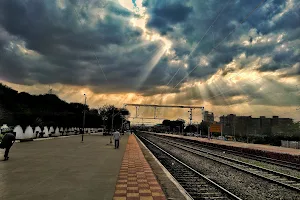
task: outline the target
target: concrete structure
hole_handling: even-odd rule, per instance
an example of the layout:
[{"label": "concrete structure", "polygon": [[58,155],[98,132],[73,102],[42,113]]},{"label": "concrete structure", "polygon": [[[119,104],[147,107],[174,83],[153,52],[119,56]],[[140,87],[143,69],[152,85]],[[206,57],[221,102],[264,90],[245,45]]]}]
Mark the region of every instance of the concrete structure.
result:
[{"label": "concrete structure", "polygon": [[239,136],[256,135],[260,135],[264,134],[267,135],[274,134],[281,131],[283,132],[285,128],[293,123],[293,120],[289,118],[279,118],[278,116],[274,116],[271,118],[266,118],[265,116],[261,116],[258,118],[252,118],[252,116],[237,116],[234,114],[228,114],[230,115],[220,117],[220,123],[222,124],[223,132],[224,134],[228,135]]},{"label": "concrete structure", "polygon": [[[25,132],[20,125],[18,125],[14,127],[13,132],[17,133],[16,134],[16,139],[18,140],[29,139],[33,139],[39,136],[38,135],[37,133],[41,133],[42,132],[44,133],[43,137],[49,137],[49,135],[53,136],[68,135],[74,135],[76,130],[78,134],[79,129],[78,127],[76,128],[66,128],[54,126],[49,127],[49,128],[45,126],[46,127],[40,127],[38,126],[34,127],[34,130],[30,125],[25,128]],[[88,128],[87,130],[86,128],[86,133],[90,133],[94,132],[97,133],[98,129],[92,128]]]},{"label": "concrete structure", "polygon": [[214,113],[206,111],[205,111],[203,115],[204,115],[203,118],[204,116],[204,121],[209,123],[213,123],[214,121]]},{"label": "concrete structure", "polygon": [[155,132],[169,132],[170,131],[170,127],[168,126],[166,126],[162,124],[158,124],[154,126],[153,126],[152,130]]},{"label": "concrete structure", "polygon": [[38,134],[42,132],[42,131],[40,127],[38,125],[36,128],[35,126],[34,132],[34,136],[37,137],[40,135]]},{"label": "concrete structure", "polygon": [[33,130],[31,126],[27,126],[24,133],[24,138],[33,138],[34,136],[34,134]]},{"label": "concrete structure", "polygon": [[[44,127],[43,131],[44,133],[44,137],[49,137],[49,131],[48,127]],[[17,137],[17,139],[18,139],[18,138]]]},{"label": "concrete structure", "polygon": [[24,139],[24,136],[22,127],[19,125],[17,125],[13,130],[13,132],[17,133],[16,134],[16,138],[19,139]]}]

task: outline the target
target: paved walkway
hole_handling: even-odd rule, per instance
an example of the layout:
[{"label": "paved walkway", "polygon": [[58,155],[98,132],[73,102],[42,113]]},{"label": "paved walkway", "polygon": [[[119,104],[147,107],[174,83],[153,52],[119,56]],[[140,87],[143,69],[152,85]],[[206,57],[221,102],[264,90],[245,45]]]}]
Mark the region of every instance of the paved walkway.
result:
[{"label": "paved walkway", "polygon": [[300,156],[300,150],[298,149],[288,148],[275,146],[259,144],[245,143],[241,142],[229,141],[219,140],[215,139],[209,140],[206,138],[202,138],[187,136],[177,135],[169,134],[157,133],[159,134],[172,137],[185,138],[198,141],[216,144],[226,145],[229,146],[245,148],[271,152],[283,154],[288,154],[293,155]]},{"label": "paved walkway", "polygon": [[10,155],[10,160],[6,162],[0,160],[0,199],[7,200],[54,200],[52,199],[61,200],[109,200],[113,199],[117,179],[128,138],[128,136],[122,137],[120,143],[120,149],[116,149],[111,145],[109,145],[109,136],[84,136],[84,143],[81,143],[81,136],[74,136],[74,137],[22,143],[17,143],[12,147]]},{"label": "paved walkway", "polygon": [[134,135],[130,135],[123,160],[116,187],[115,195],[114,196],[114,200],[166,200],[165,196],[153,173],[142,152],[140,148]]}]

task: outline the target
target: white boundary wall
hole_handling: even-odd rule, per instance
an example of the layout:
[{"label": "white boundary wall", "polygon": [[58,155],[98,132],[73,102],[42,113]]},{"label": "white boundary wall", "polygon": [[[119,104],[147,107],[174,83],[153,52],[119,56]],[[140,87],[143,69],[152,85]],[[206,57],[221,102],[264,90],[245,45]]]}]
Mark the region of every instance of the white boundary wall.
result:
[{"label": "white boundary wall", "polygon": [[[75,135],[75,131],[77,130],[78,131],[81,129],[77,127],[67,128],[53,126],[49,127],[46,126],[42,127],[36,126],[38,127],[27,126],[24,132],[20,125],[18,125],[14,127],[13,132],[17,133],[16,134],[16,138],[17,140],[28,139],[33,139],[39,137],[39,134],[36,134],[43,132],[44,134],[43,136],[44,138],[49,137],[50,132],[53,136],[69,135]],[[86,132],[84,133],[91,133],[96,135],[100,135],[104,134],[100,131],[98,134],[98,130],[103,129],[101,128],[86,128],[85,130]],[[76,133],[79,134],[79,133],[80,132]]]}]

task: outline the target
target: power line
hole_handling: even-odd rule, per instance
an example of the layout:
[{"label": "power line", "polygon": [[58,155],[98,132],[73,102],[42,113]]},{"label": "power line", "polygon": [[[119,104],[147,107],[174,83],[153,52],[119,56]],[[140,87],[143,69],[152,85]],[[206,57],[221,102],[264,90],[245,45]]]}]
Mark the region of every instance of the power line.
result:
[{"label": "power line", "polygon": [[[105,73],[104,72],[104,71],[101,66],[100,63],[99,59],[96,54],[94,50],[93,53],[98,65],[99,66],[104,77],[106,81],[108,81]],[[75,7],[74,10],[77,16],[79,21],[81,24],[82,26],[83,24],[83,23],[81,19],[80,18],[79,14],[76,9]],[[89,45],[92,50],[92,46],[90,43]]]},{"label": "power line", "polygon": [[[195,46],[192,50],[188,56],[188,58],[190,57],[199,45],[201,41],[202,41],[209,31],[214,24],[217,20],[225,8],[229,2],[231,0],[228,0],[226,4],[225,5],[218,14],[214,21],[212,23],[206,31],[205,33]],[[172,77],[169,81],[166,86],[168,86],[177,74],[181,68],[182,67],[179,67],[175,74]]]},{"label": "power line", "polygon": [[[225,40],[241,26],[254,12],[255,11],[259,8],[261,7],[261,5],[267,0],[263,0],[249,13],[248,14],[239,24],[237,27],[236,27],[226,36],[216,45],[218,46],[213,47],[211,50],[207,55],[207,56],[209,55],[217,49]],[[185,79],[193,72],[199,67],[199,64],[197,65],[183,78],[172,88],[174,89]]]}]

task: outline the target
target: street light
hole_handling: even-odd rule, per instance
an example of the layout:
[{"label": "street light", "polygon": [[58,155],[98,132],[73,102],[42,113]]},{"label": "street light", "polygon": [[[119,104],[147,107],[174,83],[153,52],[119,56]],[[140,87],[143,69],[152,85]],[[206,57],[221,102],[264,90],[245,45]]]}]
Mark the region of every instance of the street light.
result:
[{"label": "street light", "polygon": [[83,129],[82,138],[81,142],[83,142],[83,137],[85,130],[85,117],[86,103],[86,94],[84,94],[85,100],[84,108],[83,115]]},{"label": "street light", "polygon": [[102,116],[103,126],[105,132],[106,126],[106,120],[109,118],[106,116]]}]

